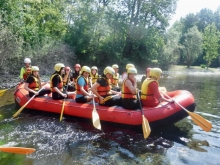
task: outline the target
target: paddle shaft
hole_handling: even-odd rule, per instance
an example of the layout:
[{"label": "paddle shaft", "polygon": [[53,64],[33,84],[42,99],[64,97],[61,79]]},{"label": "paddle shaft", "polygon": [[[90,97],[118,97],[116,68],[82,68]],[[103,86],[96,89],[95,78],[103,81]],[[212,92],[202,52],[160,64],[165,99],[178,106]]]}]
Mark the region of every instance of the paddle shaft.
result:
[{"label": "paddle shaft", "polygon": [[144,115],[144,113],[142,107],[140,98],[139,91],[137,92],[138,100],[139,102],[142,115],[142,124],[143,134],[145,139],[149,136],[151,131],[148,120],[146,118]]},{"label": "paddle shaft", "polygon": [[[101,127],[99,115],[96,109],[94,97],[93,97],[92,101],[93,103],[93,107],[92,116],[93,126],[98,129],[101,130]],[[90,78],[90,85],[92,88],[92,81]]]},{"label": "paddle shaft", "polygon": [[6,91],[11,89],[20,84],[20,83],[17,84],[7,89],[0,90],[0,96],[2,96]]},{"label": "paddle shaft", "polygon": [[[29,101],[24,104],[13,116],[13,118],[17,117],[20,113],[27,105],[30,101],[31,103],[31,100],[33,100],[33,98],[37,95],[35,94],[30,98],[32,99],[29,99]],[[38,92],[38,93],[42,90],[44,89],[44,85]]]},{"label": "paddle shaft", "polygon": [[[212,124],[210,122],[199,115],[195,113],[189,111],[180,104],[178,102],[174,101],[174,102],[184,110],[186,111],[193,121],[205,131],[207,132],[211,131],[212,127]],[[163,94],[169,98],[170,98],[167,94],[163,93]]]},{"label": "paddle shaft", "polygon": [[[189,112],[187,109],[180,104],[174,100],[175,103],[183,109],[188,112]],[[171,97],[163,92],[162,93],[170,99],[173,99]]]},{"label": "paddle shaft", "polygon": [[[63,114],[65,106],[65,98],[64,98],[61,111],[60,117],[60,121],[62,121]],[[65,90],[66,95],[67,94],[68,86],[68,80],[67,82],[67,86]],[[68,79],[69,81],[70,75],[69,73]]]}]

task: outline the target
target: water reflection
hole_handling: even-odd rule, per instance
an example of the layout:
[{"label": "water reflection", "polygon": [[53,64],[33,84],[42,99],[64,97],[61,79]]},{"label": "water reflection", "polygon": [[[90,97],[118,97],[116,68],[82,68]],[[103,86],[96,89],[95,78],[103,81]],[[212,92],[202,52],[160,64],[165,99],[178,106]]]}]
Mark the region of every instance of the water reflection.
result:
[{"label": "water reflection", "polygon": [[62,122],[59,122],[59,115],[53,114],[26,111],[22,113],[15,119],[11,119],[12,115],[19,109],[13,104],[12,91],[7,92],[0,101],[0,144],[15,146],[31,147],[36,148],[36,152],[30,155],[19,155],[4,153],[0,153],[0,161],[7,165],[15,164],[36,165],[50,165],[95,164],[133,164],[166,165],[187,164],[191,165],[200,164],[219,164],[218,157],[220,150],[220,135],[219,126],[220,92],[218,84],[220,83],[219,76],[195,75],[178,75],[170,74],[163,77],[160,81],[160,85],[166,87],[168,91],[182,89],[189,90],[195,97],[197,105],[196,110],[200,115],[212,122],[213,128],[211,132],[204,132],[199,126],[195,125],[189,117],[167,128],[159,130],[154,130],[148,138],[144,140],[141,129],[133,129],[127,126],[122,127],[116,124],[102,123],[103,131],[96,130],[92,125],[91,121],[86,121],[71,117],[65,117]]}]

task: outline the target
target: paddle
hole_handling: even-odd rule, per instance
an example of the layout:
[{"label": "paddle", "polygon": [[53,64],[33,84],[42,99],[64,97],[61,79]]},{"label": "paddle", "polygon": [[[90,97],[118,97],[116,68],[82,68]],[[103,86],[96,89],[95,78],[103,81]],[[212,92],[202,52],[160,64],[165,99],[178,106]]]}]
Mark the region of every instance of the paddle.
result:
[{"label": "paddle", "polygon": [[[211,131],[212,127],[212,124],[210,122],[199,115],[195,113],[189,111],[180,104],[174,100],[175,103],[188,113],[192,120],[205,131],[207,132]],[[171,97],[170,97],[166,94],[163,92],[164,95],[171,99]]]},{"label": "paddle", "polygon": [[[65,98],[64,98],[61,111],[60,117],[60,121],[62,121],[63,114],[65,105]],[[65,91],[65,93],[67,93],[68,87],[68,79],[67,81],[67,85]],[[70,78],[70,73],[68,77]]]},{"label": "paddle", "polygon": [[34,148],[30,148],[18,147],[0,147],[0,151],[5,152],[13,153],[22,154],[30,154],[34,152],[36,150]]},{"label": "paddle", "polygon": [[[21,112],[27,105],[32,99],[33,101],[33,98],[37,95],[33,95],[28,102],[25,103],[13,116],[13,118],[17,117]],[[44,90],[44,86],[46,86],[46,84],[38,91],[39,93],[43,88]]]},{"label": "paddle", "polygon": [[145,140],[150,134],[151,130],[147,119],[145,118],[141,103],[140,99],[139,92],[137,92],[138,100],[139,102],[142,115],[142,125],[143,133]]},{"label": "paddle", "polygon": [[105,104],[105,102],[111,99],[116,96],[118,96],[117,93],[116,95],[112,95],[105,97],[102,101],[102,102],[99,103],[101,104]]},{"label": "paddle", "polygon": [[[99,115],[96,109],[94,98],[93,99],[93,107],[92,116],[93,126],[97,129],[101,130],[101,127]],[[90,84],[92,87],[92,81],[90,78]]]},{"label": "paddle", "polygon": [[2,94],[3,96],[6,91],[11,89],[20,84],[20,83],[17,84],[7,89],[1,90],[0,91],[0,96],[1,98]]}]

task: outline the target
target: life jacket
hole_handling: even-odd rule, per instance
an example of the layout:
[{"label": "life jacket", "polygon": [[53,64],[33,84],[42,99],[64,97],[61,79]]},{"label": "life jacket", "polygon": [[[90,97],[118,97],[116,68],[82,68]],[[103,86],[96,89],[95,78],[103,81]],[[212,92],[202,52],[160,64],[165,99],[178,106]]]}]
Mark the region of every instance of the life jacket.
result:
[{"label": "life jacket", "polygon": [[141,100],[147,100],[148,97],[153,97],[153,93],[151,93],[148,91],[148,87],[150,83],[154,81],[158,84],[159,83],[155,80],[153,80],[148,78],[146,79],[145,79],[141,87]]},{"label": "life jacket", "polygon": [[111,80],[111,84],[113,87],[117,86],[117,85],[119,81],[119,73],[115,74],[117,75],[114,74],[110,80]]},{"label": "life jacket", "polygon": [[94,84],[97,80],[99,76],[97,72],[94,76],[91,72],[90,76],[92,80],[92,84]]},{"label": "life jacket", "polygon": [[30,76],[34,79],[34,83],[33,81],[32,83],[28,85],[28,89],[29,88],[35,91],[38,91],[40,86],[39,82],[40,82],[38,78],[32,75],[28,75]]},{"label": "life jacket", "polygon": [[78,79],[81,77],[83,77],[86,83],[83,87],[85,91],[89,92],[88,91],[89,87],[88,78],[87,79],[83,76],[82,75],[78,77],[76,81],[77,82],[76,85],[76,92],[77,94],[81,94],[84,95],[84,94],[80,89],[80,87],[78,83]]},{"label": "life jacket", "polygon": [[126,79],[127,80],[131,81],[133,86],[134,86],[134,82],[131,80],[127,78],[123,81],[122,86],[122,98],[130,98],[137,99],[137,98],[136,94],[132,94],[129,89],[125,84]]},{"label": "life jacket", "polygon": [[26,80],[27,78],[31,73],[31,66],[27,67],[24,66],[23,68],[25,71],[23,74],[23,79]]},{"label": "life jacket", "polygon": [[101,84],[98,88],[97,86],[97,90],[98,94],[102,96],[109,95],[110,93],[111,88],[110,84],[111,82],[109,81],[111,80],[104,77],[100,77],[100,78],[105,80],[107,85],[105,86],[101,86]]},{"label": "life jacket", "polygon": [[56,73],[52,74],[52,75],[50,79],[50,87],[52,92],[56,92],[53,87],[53,85],[52,81],[54,77],[54,76],[58,75],[60,80],[60,83],[59,83],[57,88],[61,91],[63,91],[63,81],[61,75],[60,75]]},{"label": "life jacket", "polygon": [[63,86],[65,86],[69,83],[70,79],[69,75],[66,80],[65,82],[64,79],[65,75],[62,77],[63,81]]}]

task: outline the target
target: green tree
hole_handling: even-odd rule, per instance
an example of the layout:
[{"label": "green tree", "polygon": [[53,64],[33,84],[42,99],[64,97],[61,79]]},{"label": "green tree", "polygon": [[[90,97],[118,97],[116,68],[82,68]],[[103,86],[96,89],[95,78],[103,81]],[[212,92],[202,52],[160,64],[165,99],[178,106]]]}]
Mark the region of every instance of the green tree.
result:
[{"label": "green tree", "polygon": [[124,64],[128,62],[140,63],[140,61],[144,63],[158,58],[164,44],[163,37],[163,32],[168,25],[168,21],[175,9],[176,1],[166,0],[153,1],[137,0],[128,0],[98,1],[92,0],[84,1],[76,0],[71,5],[68,15],[70,26],[66,41],[70,43],[75,49],[76,55],[79,62],[84,62],[88,61],[94,63],[104,65],[115,62],[119,64]]},{"label": "green tree", "polygon": [[205,28],[203,36],[204,40],[203,44],[203,48],[205,53],[204,60],[205,58],[207,68],[209,67],[212,61],[212,60],[216,59],[219,55],[218,53],[220,37],[220,33],[217,29],[214,23],[213,23],[209,25]]},{"label": "green tree", "polygon": [[215,18],[214,14],[212,10],[208,9],[204,8],[206,9],[202,9],[197,15],[198,21],[196,25],[197,25],[199,31],[204,32],[205,27],[206,27],[213,22],[215,22]]},{"label": "green tree", "polygon": [[177,64],[179,62],[180,56],[180,47],[179,43],[180,39],[182,36],[182,32],[183,24],[181,22],[177,21],[178,22],[175,22],[173,26],[168,30],[165,36],[165,44],[162,55],[160,58],[160,60],[162,64],[163,68],[167,69],[168,68],[170,64]]},{"label": "green tree", "polygon": [[192,65],[195,60],[202,51],[202,42],[203,40],[202,33],[197,30],[199,29],[195,26],[194,26],[188,30],[187,33],[184,34],[182,38],[181,49],[183,57],[184,60],[187,65],[188,68]]}]

